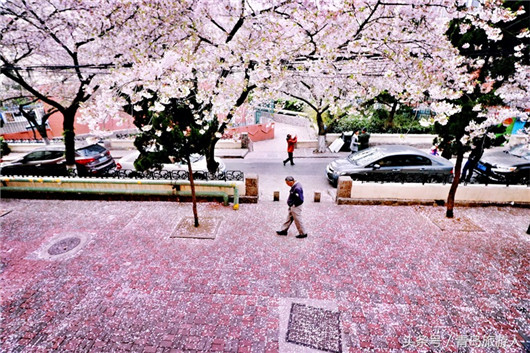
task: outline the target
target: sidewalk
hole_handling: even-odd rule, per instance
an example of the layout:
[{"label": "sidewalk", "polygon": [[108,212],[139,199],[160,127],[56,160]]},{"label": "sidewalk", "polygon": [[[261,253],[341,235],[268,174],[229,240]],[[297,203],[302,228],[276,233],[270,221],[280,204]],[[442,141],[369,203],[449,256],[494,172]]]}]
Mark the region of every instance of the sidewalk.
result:
[{"label": "sidewalk", "polygon": [[175,203],[38,200],[8,200],[1,201],[0,288],[2,311],[1,352],[325,352],[457,352],[521,352],[518,332],[530,334],[530,277],[530,236],[525,233],[530,219],[530,210],[519,208],[457,208],[455,220],[444,219],[444,207],[338,206],[332,203],[317,204],[309,201],[304,205],[304,216],[309,235],[307,239],[296,239],[294,227],[287,238],[274,235],[287,213],[284,203],[263,202],[242,205],[239,211],[213,203],[198,204],[201,226],[198,231],[188,225],[192,205]]}]

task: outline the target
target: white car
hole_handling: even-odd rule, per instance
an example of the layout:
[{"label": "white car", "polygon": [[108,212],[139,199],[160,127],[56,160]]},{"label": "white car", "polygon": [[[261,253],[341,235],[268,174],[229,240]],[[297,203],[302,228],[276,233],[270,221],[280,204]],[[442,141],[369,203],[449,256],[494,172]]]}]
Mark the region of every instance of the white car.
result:
[{"label": "white car", "polygon": [[[139,151],[134,151],[124,156],[117,161],[117,170],[126,170],[135,171],[134,163],[140,154]],[[206,160],[205,156],[196,154],[192,154],[190,159],[192,163],[192,171],[199,173],[206,173],[208,172]],[[188,172],[188,167],[186,163],[168,163],[162,165],[162,171],[173,172]],[[226,171],[226,167],[223,161],[216,158],[216,160],[219,164],[218,169],[218,173],[223,173]]]}]

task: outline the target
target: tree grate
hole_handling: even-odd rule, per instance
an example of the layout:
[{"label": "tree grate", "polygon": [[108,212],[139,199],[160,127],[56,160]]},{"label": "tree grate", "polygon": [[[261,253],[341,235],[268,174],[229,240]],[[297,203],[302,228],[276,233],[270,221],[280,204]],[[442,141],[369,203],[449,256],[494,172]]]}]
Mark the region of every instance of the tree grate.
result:
[{"label": "tree grate", "polygon": [[194,217],[184,217],[177,225],[175,229],[172,234],[170,234],[169,238],[184,238],[207,239],[215,239],[218,231],[219,226],[223,218],[209,217],[199,217],[199,227],[194,226]]}]

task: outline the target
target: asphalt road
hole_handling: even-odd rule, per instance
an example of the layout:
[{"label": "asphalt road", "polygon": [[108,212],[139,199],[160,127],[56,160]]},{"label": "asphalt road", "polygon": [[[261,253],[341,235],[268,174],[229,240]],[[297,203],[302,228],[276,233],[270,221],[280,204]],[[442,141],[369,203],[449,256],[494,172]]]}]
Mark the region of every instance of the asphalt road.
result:
[{"label": "asphalt road", "polygon": [[325,172],[327,164],[337,158],[300,158],[295,160],[295,166],[288,164],[284,166],[281,160],[276,161],[270,159],[258,160],[254,159],[250,160],[238,159],[223,159],[228,170],[240,170],[246,173],[255,173],[259,175],[282,175],[305,176],[320,176],[325,178]]},{"label": "asphalt road", "polygon": [[258,175],[259,179],[260,200],[265,201],[272,201],[274,192],[279,190],[280,194],[280,202],[284,203],[287,197],[289,188],[284,181],[285,176],[291,175],[302,184],[304,188],[304,193],[309,202],[313,199],[314,192],[320,192],[322,202],[333,202],[335,198],[336,189],[331,186],[327,179],[325,172],[327,164],[337,158],[295,158],[295,166],[288,165],[284,166],[281,160],[277,160],[265,159],[261,160],[257,159],[246,160],[240,159],[224,159],[227,169],[232,170],[241,170],[246,174],[253,173]]}]

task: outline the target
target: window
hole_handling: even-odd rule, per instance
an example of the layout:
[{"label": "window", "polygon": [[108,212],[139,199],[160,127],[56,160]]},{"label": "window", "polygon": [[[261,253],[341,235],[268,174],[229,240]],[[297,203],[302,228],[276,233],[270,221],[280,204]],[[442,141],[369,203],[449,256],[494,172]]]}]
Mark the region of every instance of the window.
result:
[{"label": "window", "polygon": [[416,155],[409,155],[411,156],[406,156],[406,165],[411,166],[417,166],[428,165],[432,165],[432,161],[428,158],[422,156]]},{"label": "window", "polygon": [[95,144],[84,148],[79,149],[76,151],[79,155],[84,157],[89,156],[100,153],[104,152],[107,150],[105,148],[99,145]]},{"label": "window", "polygon": [[379,160],[373,164],[378,164],[382,167],[386,167],[403,166],[404,161],[403,156],[390,156]]},{"label": "window", "polygon": [[25,156],[24,159],[26,162],[39,161],[44,159],[44,155],[45,151],[35,151]]},{"label": "window", "polygon": [[382,167],[394,167],[398,166],[402,167],[409,166],[416,166],[431,165],[432,163],[429,158],[417,155],[400,155],[396,156],[392,156],[386,157],[372,164],[373,165],[378,164]]},{"label": "window", "polygon": [[60,158],[64,156],[64,152],[60,151],[45,151],[44,155],[42,159],[46,160],[50,160]]}]

